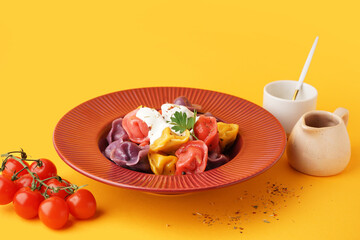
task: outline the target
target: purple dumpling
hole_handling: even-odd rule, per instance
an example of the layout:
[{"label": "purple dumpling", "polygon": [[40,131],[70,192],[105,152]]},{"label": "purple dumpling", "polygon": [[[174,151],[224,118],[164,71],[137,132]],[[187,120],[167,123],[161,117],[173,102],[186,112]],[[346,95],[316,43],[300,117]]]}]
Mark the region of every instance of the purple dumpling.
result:
[{"label": "purple dumpling", "polygon": [[191,104],[191,102],[184,96],[180,96],[175,99],[173,103],[177,105],[181,105],[187,107],[190,111],[194,111],[196,109],[197,111],[201,110],[201,106],[196,104]]},{"label": "purple dumpling", "polygon": [[112,122],[112,127],[107,136],[107,138],[106,138],[109,144],[115,141],[121,140],[122,142],[125,141],[129,140],[129,136],[128,135],[122,126],[122,124],[123,118],[118,118]]},{"label": "purple dumpling", "polygon": [[116,164],[122,167],[137,171],[148,173],[151,173],[151,170],[148,158],[149,145],[143,146],[139,146],[132,142],[126,141],[122,141],[121,139],[111,143],[105,150],[105,156],[112,160]]},{"label": "purple dumpling", "polygon": [[189,100],[185,97],[183,96],[179,96],[181,97],[177,97],[174,101],[174,104],[179,105],[180,105],[188,107],[192,107],[192,105]]},{"label": "purple dumpling", "polygon": [[222,154],[215,152],[211,152],[208,154],[208,158],[206,170],[208,170],[216,168],[228,162],[229,160],[229,158],[223,154]]}]

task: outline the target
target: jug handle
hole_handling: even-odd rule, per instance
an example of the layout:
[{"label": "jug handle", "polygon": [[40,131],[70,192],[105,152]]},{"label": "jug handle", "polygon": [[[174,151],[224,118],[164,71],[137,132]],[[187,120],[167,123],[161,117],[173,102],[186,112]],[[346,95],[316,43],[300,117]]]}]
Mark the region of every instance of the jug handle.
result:
[{"label": "jug handle", "polygon": [[347,126],[349,117],[349,111],[347,109],[340,107],[341,108],[337,108],[334,112],[334,114],[335,114],[341,118],[342,118],[343,122],[344,120],[345,126]]}]

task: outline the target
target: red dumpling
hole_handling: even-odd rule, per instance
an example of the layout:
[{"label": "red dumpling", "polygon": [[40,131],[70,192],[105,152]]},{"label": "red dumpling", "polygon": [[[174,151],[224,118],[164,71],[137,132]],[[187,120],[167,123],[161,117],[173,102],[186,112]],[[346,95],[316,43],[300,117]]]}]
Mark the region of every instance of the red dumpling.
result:
[{"label": "red dumpling", "polygon": [[148,133],[149,129],[146,123],[137,117],[136,118],[136,114],[139,109],[135,109],[127,114],[123,119],[122,125],[125,130],[129,136],[130,140],[141,145],[145,145],[149,144],[150,139],[149,141]]},{"label": "red dumpling", "polygon": [[204,141],[208,148],[210,152],[214,151],[218,152],[220,151],[219,144],[219,136],[216,118],[209,116],[207,116],[201,115],[197,121],[194,126],[194,132],[196,137],[200,140]]},{"label": "red dumpling", "polygon": [[175,153],[178,158],[176,165],[176,170],[175,175],[192,174],[204,172],[207,164],[208,154],[208,148],[204,142],[199,140],[194,141],[190,141],[182,145]]}]

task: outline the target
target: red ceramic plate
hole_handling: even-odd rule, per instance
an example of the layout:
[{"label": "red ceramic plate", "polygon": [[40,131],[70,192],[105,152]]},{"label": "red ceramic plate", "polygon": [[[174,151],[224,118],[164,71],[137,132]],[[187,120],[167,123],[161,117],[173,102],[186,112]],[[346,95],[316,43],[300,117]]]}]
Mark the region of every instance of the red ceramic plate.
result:
[{"label": "red ceramic plate", "polygon": [[[141,88],[115,92],[92,99],[74,108],[63,117],[56,126],[53,139],[55,148],[59,155],[66,163],[77,171],[91,178],[110,185],[160,194],[177,194],[217,188],[241,182],[257,175],[270,168],[283,154],[286,143],[286,135],[280,123],[267,111],[255,104],[243,99],[226,94],[207,90],[189,88],[167,87],[155,87],[153,88]],[[158,108],[164,103],[172,101],[179,96],[185,96],[193,103],[201,105],[203,111],[210,112],[214,115],[229,123],[235,123],[239,125],[240,135],[237,142],[233,159],[223,166],[199,174],[176,176],[167,176],[141,173],[120,167],[108,160],[101,152],[105,145],[105,137],[111,126],[111,122],[115,119],[123,116],[140,105]]]}]

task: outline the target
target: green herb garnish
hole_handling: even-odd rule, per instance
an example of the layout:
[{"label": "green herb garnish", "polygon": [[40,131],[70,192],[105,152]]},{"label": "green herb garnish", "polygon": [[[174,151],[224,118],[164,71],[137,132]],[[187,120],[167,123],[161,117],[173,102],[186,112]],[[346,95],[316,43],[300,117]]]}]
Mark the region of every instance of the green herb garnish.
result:
[{"label": "green herb garnish", "polygon": [[[171,120],[170,124],[173,125],[171,129],[178,132],[182,133],[186,130],[190,130],[189,131],[193,129],[195,124],[197,112],[194,109],[194,116],[189,118],[187,116],[185,112],[181,113],[181,112],[176,111],[170,119],[172,119]],[[194,138],[198,140],[198,139],[193,132],[191,134]]]}]

